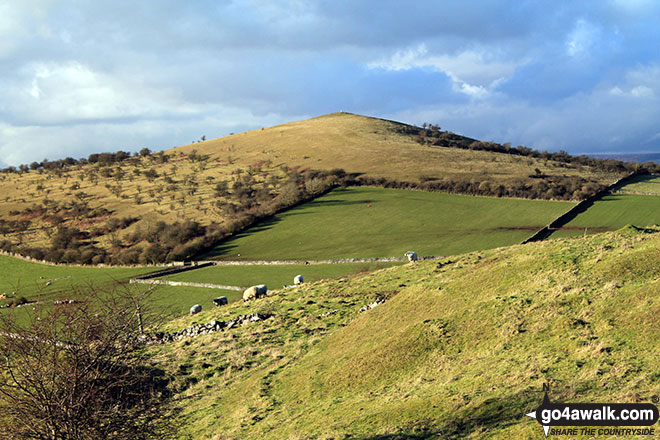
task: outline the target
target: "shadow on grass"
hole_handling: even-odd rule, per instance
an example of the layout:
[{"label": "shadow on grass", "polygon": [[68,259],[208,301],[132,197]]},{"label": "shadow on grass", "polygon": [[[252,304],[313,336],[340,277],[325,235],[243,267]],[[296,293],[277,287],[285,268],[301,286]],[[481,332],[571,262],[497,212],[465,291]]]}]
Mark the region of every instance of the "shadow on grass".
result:
[{"label": "shadow on grass", "polygon": [[624,186],[631,184],[645,182],[650,180],[654,180],[658,177],[655,175],[641,174],[643,175],[638,175],[633,177],[627,181],[626,181],[624,185],[618,186],[617,189],[619,189]]}]

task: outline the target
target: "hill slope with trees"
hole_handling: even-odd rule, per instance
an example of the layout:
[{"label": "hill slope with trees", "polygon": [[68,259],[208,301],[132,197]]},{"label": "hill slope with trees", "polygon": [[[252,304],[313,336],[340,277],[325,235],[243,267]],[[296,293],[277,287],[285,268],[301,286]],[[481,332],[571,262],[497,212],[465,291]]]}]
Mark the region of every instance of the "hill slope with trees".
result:
[{"label": "hill slope with trees", "polygon": [[189,259],[256,221],[320,195],[334,187],[345,185],[370,185],[496,196],[570,200],[585,198],[619,177],[640,167],[610,160],[602,161],[559,153],[543,153],[524,148],[478,141],[441,130],[432,124],[417,127],[395,122],[344,113],[336,113],[316,118],[214,139],[155,153],[146,148],[132,155],[126,152],[92,154],[88,158],[45,161],[4,169],[0,176],[0,189],[3,195],[0,206],[0,248],[39,259],[68,263],[97,264],[102,263],[119,264],[150,263]]}]

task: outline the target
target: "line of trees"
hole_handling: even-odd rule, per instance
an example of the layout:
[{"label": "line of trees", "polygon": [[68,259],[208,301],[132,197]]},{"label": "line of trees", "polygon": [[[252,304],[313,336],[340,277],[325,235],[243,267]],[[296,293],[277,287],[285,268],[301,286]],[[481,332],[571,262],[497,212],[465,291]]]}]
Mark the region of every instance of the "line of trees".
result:
[{"label": "line of trees", "polygon": [[422,144],[443,147],[450,147],[471,150],[486,151],[552,161],[579,166],[587,166],[597,170],[616,173],[628,173],[640,170],[651,172],[660,172],[660,165],[650,162],[642,164],[611,159],[600,159],[582,155],[574,156],[565,151],[553,152],[541,151],[524,146],[512,147],[510,143],[501,144],[493,142],[481,141],[466,137],[447,131],[441,131],[440,126],[424,123],[422,127],[406,125],[401,128],[400,132],[413,136],[416,141]]},{"label": "line of trees", "polygon": [[108,166],[124,162],[133,158],[142,157],[152,157],[158,163],[165,163],[169,161],[170,156],[163,152],[153,153],[147,148],[143,148],[138,152],[132,153],[120,150],[116,152],[93,153],[86,158],[77,159],[70,157],[57,160],[51,160],[45,159],[39,163],[35,161],[29,164],[22,164],[17,167],[11,166],[0,169],[0,173],[20,173],[43,170],[48,171],[60,171],[70,167],[89,164],[97,164],[101,166]]},{"label": "line of trees", "polygon": [[[594,195],[604,189],[604,185],[576,176],[529,176],[535,179],[520,179],[504,183],[475,178],[463,179],[441,179],[423,178],[416,182],[367,177],[347,173],[341,169],[323,171],[284,168],[287,178],[280,186],[276,195],[262,188],[256,189],[250,173],[240,173],[230,188],[226,181],[218,183],[215,188],[216,208],[223,210],[223,222],[204,225],[190,219],[171,223],[161,221],[145,226],[139,225],[129,233],[119,236],[119,232],[137,220],[133,218],[110,218],[104,226],[88,231],[65,225],[63,219],[57,216],[60,221],[51,239],[51,246],[47,248],[32,247],[7,240],[0,241],[0,249],[54,262],[89,264],[151,264],[192,259],[199,254],[209,250],[228,237],[276,213],[312,199],[338,186],[359,186],[363,185],[499,197],[512,197],[563,200],[580,200]],[[98,245],[94,237],[112,232],[111,248],[104,248]],[[0,225],[7,229],[17,225],[5,223]]]},{"label": "line of trees", "polygon": [[419,182],[394,180],[390,179],[360,176],[346,181],[346,185],[359,186],[376,186],[388,188],[411,189],[445,192],[459,194],[476,195],[498,197],[509,197],[554,200],[581,200],[596,194],[605,188],[603,184],[576,176],[553,176],[542,179],[527,180],[519,179],[503,183],[492,181],[488,179],[482,180],[476,178],[457,179],[443,178],[439,180],[427,180],[423,178]]}]

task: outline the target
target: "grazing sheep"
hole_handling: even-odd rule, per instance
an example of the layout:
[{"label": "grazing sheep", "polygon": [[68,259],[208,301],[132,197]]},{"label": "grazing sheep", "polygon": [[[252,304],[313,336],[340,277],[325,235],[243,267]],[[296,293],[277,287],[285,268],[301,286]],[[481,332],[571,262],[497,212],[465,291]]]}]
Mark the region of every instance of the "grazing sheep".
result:
[{"label": "grazing sheep", "polygon": [[223,296],[213,299],[213,304],[216,306],[228,305],[228,301],[227,297]]},{"label": "grazing sheep", "polygon": [[256,298],[257,294],[257,289],[255,285],[244,290],[243,297],[243,301],[248,301]]},{"label": "grazing sheep", "polygon": [[243,301],[247,301],[259,298],[263,296],[266,296],[267,292],[267,286],[263,284],[262,285],[258,285],[250,287],[244,291],[243,297]]},{"label": "grazing sheep", "polygon": [[294,277],[294,285],[297,285],[302,284],[304,280],[302,275],[298,275]]},{"label": "grazing sheep", "polygon": [[418,260],[418,256],[416,252],[410,251],[407,252],[403,255],[406,256],[410,262],[414,262]]},{"label": "grazing sheep", "polygon": [[190,308],[190,315],[193,315],[201,312],[202,310],[202,305],[198,304],[194,305]]}]

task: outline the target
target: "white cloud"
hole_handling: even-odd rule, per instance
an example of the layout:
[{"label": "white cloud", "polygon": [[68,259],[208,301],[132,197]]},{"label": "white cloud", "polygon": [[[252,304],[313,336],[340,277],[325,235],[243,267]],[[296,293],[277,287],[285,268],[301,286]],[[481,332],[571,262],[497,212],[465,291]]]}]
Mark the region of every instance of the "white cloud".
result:
[{"label": "white cloud", "polygon": [[656,65],[640,66],[626,72],[621,83],[611,88],[608,92],[614,96],[634,98],[652,99],[660,95],[660,67]]},{"label": "white cloud", "polygon": [[[449,105],[445,103],[434,106],[385,115],[386,118],[407,120],[414,123],[431,122],[453,131],[480,139],[526,145],[530,147],[554,151],[563,149],[576,153],[599,152],[630,152],[660,149],[660,136],[657,131],[657,116],[660,112],[660,98],[648,86],[633,86],[627,83],[617,88],[598,87],[555,102],[541,104],[500,95],[475,103]],[[639,75],[638,70],[629,73],[628,77],[635,78]],[[650,67],[640,71],[654,71]]]},{"label": "white cloud", "polygon": [[636,86],[638,87],[634,87],[631,91],[631,95],[635,97],[648,98],[654,97],[655,96],[654,91],[650,88],[646,86]]},{"label": "white cloud", "polygon": [[174,114],[182,115],[193,114],[204,110],[204,105],[193,105],[180,101],[173,90],[153,88],[139,78],[127,78],[120,74],[113,74],[96,71],[77,61],[68,62],[32,63],[23,69],[21,79],[15,83],[13,87],[0,91],[0,95],[18,123],[25,125],[73,123],[83,121],[122,119],[141,117],[155,117]]},{"label": "white cloud", "polygon": [[566,50],[569,56],[576,57],[589,55],[590,51],[599,40],[601,36],[601,32],[599,28],[593,24],[583,19],[579,19],[576,23],[566,42]]},{"label": "white cloud", "polygon": [[39,35],[44,33],[45,29],[41,23],[46,15],[49,6],[53,0],[7,1],[0,1],[0,59],[7,57],[17,52],[25,40],[34,35]]},{"label": "white cloud", "polygon": [[[200,118],[166,120],[141,120],[119,124],[104,122],[89,124],[55,125],[47,126],[16,126],[0,123],[0,139],[4,140],[0,146],[0,165],[16,165],[46,158],[51,159],[62,158],[66,156],[85,157],[93,152],[125,150],[136,151],[146,146],[155,151],[174,147],[196,141],[203,135],[210,139],[256,127],[265,127],[284,122],[282,116],[275,114],[256,116],[243,109],[216,107]],[[302,119],[310,115],[298,115]]]},{"label": "white cloud", "polygon": [[612,5],[618,10],[632,14],[643,14],[648,13],[655,9],[657,10],[658,4],[655,0],[611,0]]},{"label": "white cloud", "polygon": [[431,54],[424,43],[416,46],[396,52],[388,58],[371,62],[367,65],[373,69],[379,69],[399,71],[404,70],[429,68],[435,71],[446,73],[453,81],[455,91],[477,98],[484,98],[490,93],[490,89],[498,83],[511,76],[516,68],[527,63],[529,59],[510,61],[499,60],[495,55],[496,51],[478,50],[465,50],[454,55],[446,54]]}]

